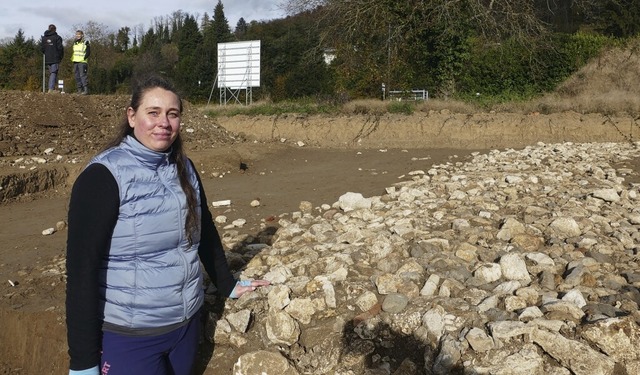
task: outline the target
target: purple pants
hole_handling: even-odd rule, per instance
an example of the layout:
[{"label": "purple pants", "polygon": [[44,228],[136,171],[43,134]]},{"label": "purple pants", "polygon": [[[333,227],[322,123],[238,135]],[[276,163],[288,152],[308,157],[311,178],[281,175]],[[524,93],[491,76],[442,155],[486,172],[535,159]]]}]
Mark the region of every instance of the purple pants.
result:
[{"label": "purple pants", "polygon": [[168,333],[156,336],[143,337],[122,335],[104,331],[103,340],[103,351],[101,361],[101,375],[190,375],[195,361],[199,337],[200,325],[200,315],[198,312],[188,324]]}]

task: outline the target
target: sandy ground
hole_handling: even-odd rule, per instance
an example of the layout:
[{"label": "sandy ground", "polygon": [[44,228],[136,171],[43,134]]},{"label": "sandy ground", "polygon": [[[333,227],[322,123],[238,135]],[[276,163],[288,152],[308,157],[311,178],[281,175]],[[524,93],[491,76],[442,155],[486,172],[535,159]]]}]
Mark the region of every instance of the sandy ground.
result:
[{"label": "sandy ground", "polygon": [[[247,219],[247,225],[232,230],[247,236],[248,241],[267,241],[277,227],[277,218],[297,211],[301,201],[309,201],[315,206],[334,203],[345,192],[359,192],[365,196],[382,195],[385,188],[398,181],[411,178],[407,173],[413,170],[427,170],[432,164],[464,162],[472,152],[485,152],[491,149],[520,148],[539,142],[630,142],[640,139],[640,127],[636,119],[582,114],[571,112],[548,115],[479,113],[474,115],[454,114],[445,111],[402,115],[325,117],[321,116],[301,116],[208,118],[196,108],[186,106],[183,131],[186,147],[202,175],[209,201],[231,200],[231,206],[211,209],[214,215],[226,215],[229,222],[239,218]],[[77,174],[89,157],[97,151],[118,121],[126,104],[126,97],[60,95],[14,92],[0,92],[0,230],[0,374],[65,374],[67,369],[64,317],[64,260],[66,229],[44,237],[42,231],[66,219],[69,190]],[[260,200],[260,206],[251,208],[250,201]],[[40,163],[33,157],[45,159],[47,163]],[[221,234],[228,231],[219,226]]]}]

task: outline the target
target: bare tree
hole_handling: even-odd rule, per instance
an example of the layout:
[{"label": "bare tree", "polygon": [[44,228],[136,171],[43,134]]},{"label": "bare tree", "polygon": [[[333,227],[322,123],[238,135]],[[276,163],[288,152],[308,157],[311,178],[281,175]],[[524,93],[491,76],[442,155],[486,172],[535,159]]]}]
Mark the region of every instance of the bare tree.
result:
[{"label": "bare tree", "polygon": [[[446,32],[446,25],[453,27],[459,25],[462,20],[482,35],[493,40],[508,37],[521,38],[525,39],[545,33],[546,26],[536,14],[535,1],[509,0],[437,0],[413,1],[381,0],[287,0],[284,9],[290,14],[313,10],[319,10],[325,25],[334,25],[328,31],[337,32],[344,37],[351,37],[355,34],[370,29],[372,25],[391,24],[394,32],[401,34],[416,28],[437,26]],[[583,0],[576,3],[594,0]]]},{"label": "bare tree", "polygon": [[76,24],[72,26],[77,30],[82,30],[86,38],[91,41],[91,43],[107,45],[111,42],[110,41],[109,36],[114,33],[107,25],[90,20],[84,24]]},{"label": "bare tree", "polygon": [[[429,58],[437,60],[431,63],[430,68],[437,67],[431,76],[438,75],[442,86],[455,87],[455,76],[461,65],[460,59],[465,57],[464,44],[472,36],[493,43],[508,39],[526,45],[539,38],[548,35],[549,26],[540,15],[541,9],[557,7],[546,0],[525,1],[521,0],[295,0],[286,0],[285,10],[290,14],[312,11],[317,15],[321,47],[334,48],[345,63],[341,68],[345,76],[353,77],[361,71],[366,70],[368,76],[374,76],[379,81],[403,84],[393,77],[404,77],[408,81],[422,72],[411,68],[410,64],[417,61],[422,62]],[[573,0],[574,3],[596,0]],[[368,87],[373,87],[374,81],[370,80]]]}]

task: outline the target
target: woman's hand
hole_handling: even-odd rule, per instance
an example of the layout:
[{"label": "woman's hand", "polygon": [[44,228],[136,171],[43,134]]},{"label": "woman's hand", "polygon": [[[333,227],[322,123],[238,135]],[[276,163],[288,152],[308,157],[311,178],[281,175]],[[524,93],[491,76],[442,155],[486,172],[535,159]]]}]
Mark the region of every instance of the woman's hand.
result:
[{"label": "woman's hand", "polygon": [[270,285],[270,281],[264,280],[243,280],[237,282],[233,290],[230,295],[230,298],[237,298],[241,297],[245,293],[253,291],[257,288],[262,286],[266,286]]}]

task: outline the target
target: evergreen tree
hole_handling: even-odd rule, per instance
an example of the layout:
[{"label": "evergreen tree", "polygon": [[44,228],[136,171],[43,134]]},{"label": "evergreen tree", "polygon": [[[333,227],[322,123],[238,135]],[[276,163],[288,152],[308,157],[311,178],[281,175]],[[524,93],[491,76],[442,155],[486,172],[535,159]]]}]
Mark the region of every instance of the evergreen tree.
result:
[{"label": "evergreen tree", "polygon": [[216,42],[221,43],[228,42],[232,40],[232,35],[228,21],[225,16],[224,12],[224,8],[221,0],[218,0],[218,2],[214,9],[213,24],[212,24],[214,32]]},{"label": "evergreen tree", "polygon": [[155,49],[159,45],[157,36],[153,29],[154,28],[149,28],[146,33],[142,36],[140,43],[140,48],[141,52],[146,52],[146,51]]},{"label": "evergreen tree", "polygon": [[185,95],[185,97],[194,99],[198,96],[202,82],[201,60],[203,37],[198,28],[197,22],[193,16],[187,15],[184,20],[176,39],[177,44],[178,60],[175,69],[174,79],[177,85]]},{"label": "evergreen tree", "polygon": [[216,79],[217,75],[217,54],[218,44],[228,42],[232,40],[232,36],[229,25],[224,13],[222,2],[218,0],[213,13],[213,18],[209,20],[205,12],[206,19],[203,20],[203,43],[200,56],[199,67],[201,82],[200,95],[208,97],[213,87],[217,87]]},{"label": "evergreen tree", "polygon": [[130,41],[129,34],[131,29],[128,27],[123,27],[121,28],[120,28],[117,34],[115,41],[115,47],[118,51],[123,52],[128,50],[129,48]]},{"label": "evergreen tree", "polygon": [[39,49],[39,40],[37,43],[33,38],[25,39],[23,30],[20,28],[15,36],[6,46],[0,47],[0,88],[6,89],[25,90],[39,90],[42,86],[42,55]]},{"label": "evergreen tree", "polygon": [[201,24],[200,25],[200,29],[203,31],[207,29],[211,22],[208,12],[205,12],[202,18]]},{"label": "evergreen tree", "polygon": [[146,33],[142,36],[138,53],[138,57],[135,62],[133,73],[134,76],[141,74],[152,72],[166,72],[171,70],[171,66],[166,61],[163,57],[162,52],[163,46],[165,45],[156,33],[153,28],[149,28]]},{"label": "evergreen tree", "polygon": [[245,35],[246,35],[248,28],[248,26],[244,18],[241,17],[238,21],[235,28],[234,33],[236,39],[241,40],[242,40]]}]

